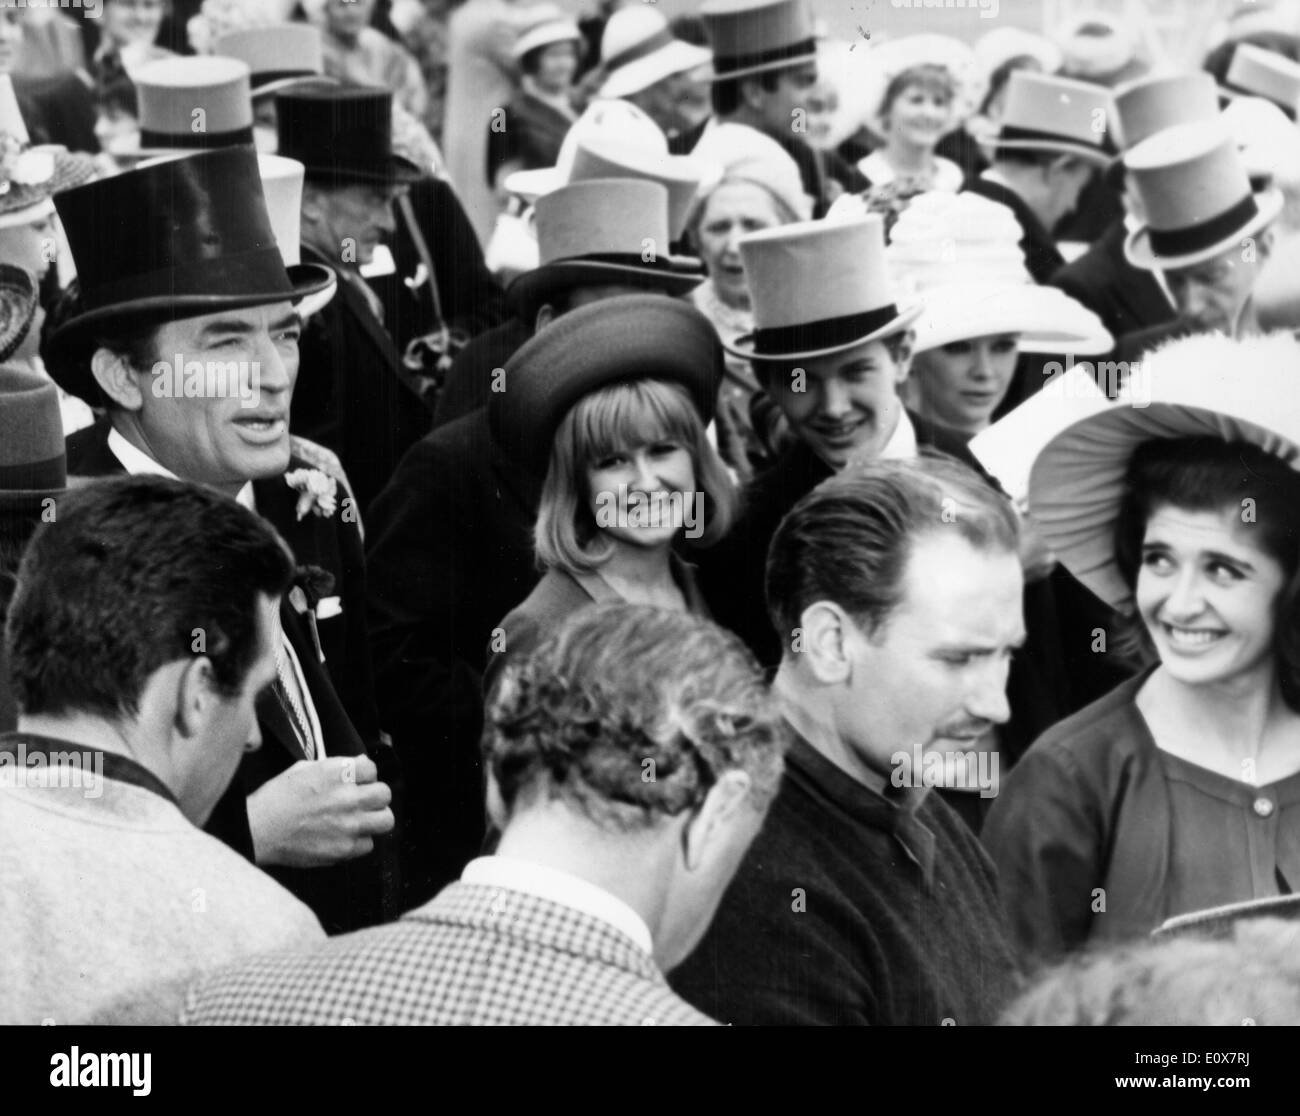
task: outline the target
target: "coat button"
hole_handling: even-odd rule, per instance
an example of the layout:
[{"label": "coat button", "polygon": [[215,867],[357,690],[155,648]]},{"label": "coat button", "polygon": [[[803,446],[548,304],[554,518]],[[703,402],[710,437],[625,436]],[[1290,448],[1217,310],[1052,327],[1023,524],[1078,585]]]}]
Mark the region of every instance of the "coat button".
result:
[{"label": "coat button", "polygon": [[1253,807],[1256,814],[1262,818],[1268,818],[1273,812],[1274,808],[1274,804],[1269,798],[1263,797],[1259,797],[1254,802]]}]

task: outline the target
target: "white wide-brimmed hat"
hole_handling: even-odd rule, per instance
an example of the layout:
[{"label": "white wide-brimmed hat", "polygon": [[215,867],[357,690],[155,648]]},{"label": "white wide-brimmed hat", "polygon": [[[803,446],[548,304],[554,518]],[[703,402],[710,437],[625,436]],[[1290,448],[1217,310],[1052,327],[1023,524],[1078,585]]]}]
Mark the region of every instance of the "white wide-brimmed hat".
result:
[{"label": "white wide-brimmed hat", "polygon": [[698,12],[705,24],[713,55],[712,77],[715,82],[798,66],[816,60],[816,28],[811,7],[806,0],[706,0]]},{"label": "white wide-brimmed hat", "polygon": [[711,62],[713,52],[675,37],[666,18],[654,8],[643,4],[618,9],[608,19],[601,39],[600,60],[606,76],[597,94],[602,97],[625,97],[644,90],[673,75],[700,70]]},{"label": "white wide-brimmed hat", "polygon": [[905,71],[924,65],[938,66],[950,75],[955,87],[952,122],[954,128],[974,113],[983,97],[985,77],[974,52],[967,44],[951,36],[929,33],[921,33],[880,42],[854,54],[860,57],[860,67],[853,75],[851,98],[860,111],[859,124],[865,124],[878,135],[883,135],[884,124],[881,114],[883,99],[890,83]]},{"label": "white wide-brimmed hat", "polygon": [[566,17],[548,16],[524,30],[511,46],[511,56],[517,61],[532,50],[562,42],[573,42],[580,45],[584,40],[580,29],[572,19]]},{"label": "white wide-brimmed hat", "polygon": [[1063,352],[1090,355],[1109,351],[1114,341],[1097,315],[1059,289],[1033,284],[1019,244],[1024,232],[1011,209],[976,194],[934,191],[915,196],[894,225],[885,255],[899,291],[924,303],[915,327],[917,353],[961,340],[1016,333],[1022,352]]},{"label": "white wide-brimmed hat", "polygon": [[1150,271],[1189,267],[1212,258],[1266,228],[1280,213],[1284,200],[1280,191],[1271,187],[1253,194],[1248,172],[1231,134],[1221,119],[1180,125],[1160,131],[1125,154],[1125,165],[1145,210],[1145,222],[1130,233],[1125,243],[1125,255],[1133,265]]},{"label": "white wide-brimmed hat", "polygon": [[1247,43],[1242,43],[1236,47],[1224,80],[1223,93],[1230,98],[1242,95],[1262,97],[1276,104],[1292,120],[1296,119],[1297,102],[1300,102],[1300,64],[1275,52]]},{"label": "white wide-brimmed hat", "polygon": [[697,203],[701,206],[718,183],[737,180],[755,183],[769,192],[790,212],[790,220],[806,221],[812,218],[813,199],[804,192],[802,176],[795,161],[777,142],[758,130],[742,124],[714,123],[702,136],[693,153],[696,158],[703,160],[717,171],[715,180],[698,192]]},{"label": "white wide-brimmed hat", "polygon": [[1016,71],[1009,78],[1003,112],[996,131],[978,137],[980,142],[991,149],[1009,149],[1073,154],[1100,164],[1108,163],[1116,152],[1106,125],[1111,111],[1111,92],[1096,84],[1025,71]]},{"label": "white wide-brimmed hat", "polygon": [[739,248],[751,296],[754,330],[726,347],[730,353],[752,360],[790,361],[828,355],[901,332],[911,326],[922,309],[919,305],[900,305],[885,257],[883,220],[876,214],[854,220],[801,222],[756,232],[740,239]]},{"label": "white wide-brimmed hat", "polygon": [[1070,426],[1048,443],[1031,467],[1029,509],[1045,543],[1080,582],[1112,607],[1126,608],[1132,595],[1115,562],[1114,536],[1130,459],[1140,445],[1150,440],[1208,437],[1252,443],[1300,471],[1300,393],[1294,388],[1300,363],[1300,342],[1287,332],[1234,340],[1221,335],[1200,335],[1172,342],[1149,355],[1111,406]]},{"label": "white wide-brimmed hat", "polygon": [[595,178],[642,178],[661,183],[669,193],[670,225],[675,239],[680,236],[686,225],[691,205],[700,186],[716,179],[717,169],[695,155],[676,156],[669,153],[666,135],[645,112],[623,99],[603,98],[593,101],[565,135],[555,166],[516,172],[505,177],[504,189],[530,203],[573,181]]}]

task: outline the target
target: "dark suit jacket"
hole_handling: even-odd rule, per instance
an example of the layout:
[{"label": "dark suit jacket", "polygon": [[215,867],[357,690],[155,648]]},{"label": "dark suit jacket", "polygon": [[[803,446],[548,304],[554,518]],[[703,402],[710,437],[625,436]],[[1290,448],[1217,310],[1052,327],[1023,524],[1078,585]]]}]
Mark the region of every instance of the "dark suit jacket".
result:
[{"label": "dark suit jacket", "polygon": [[1103,235],[1081,256],[1059,269],[1050,279],[1050,284],[1060,289],[1096,313],[1113,337],[1120,338],[1126,334],[1171,321],[1177,314],[1151,272],[1134,267],[1126,258],[1123,249],[1126,233],[1122,218],[1109,226]]},{"label": "dark suit jacket", "polygon": [[491,398],[493,373],[496,368],[503,368],[510,356],[532,336],[531,326],[513,317],[476,337],[456,355],[444,381],[435,412],[433,425],[435,429],[486,406]]},{"label": "dark suit jacket", "polygon": [[403,851],[408,905],[425,900],[454,878],[481,847],[484,827],[479,737],[482,725],[482,677],[491,630],[531,591],[541,575],[534,563],[531,531],[542,480],[521,475],[491,440],[486,411],[479,410],[435,430],[412,447],[367,517],[370,624],[380,706],[402,762],[414,808]]},{"label": "dark suit jacket", "polygon": [[[430,428],[432,413],[399,376],[400,356],[388,332],[372,313],[363,293],[340,275],[337,294],[327,306],[309,319],[299,344],[300,361],[291,414],[291,430],[332,450],[339,456],[363,513],[390,477],[402,455]],[[302,261],[332,266],[324,256],[304,244]]]},{"label": "dark suit jacket", "polygon": [[[299,660],[320,721],[327,756],[370,755],[381,765],[381,778],[388,778],[393,765],[378,744],[378,717],[374,705],[364,603],[364,564],[358,528],[338,513],[328,518],[310,515],[298,522],[295,512],[297,494],[279,477],[253,483],[258,512],[276,528],[293,552],[298,565],[316,565],[332,574],[342,610],[337,616],[316,621],[324,664],[318,657],[307,616],[298,614],[285,596],[280,607],[281,624]],[[356,860],[326,868],[310,869],[267,868],[268,872],[313,909],[328,932],[335,933],[377,923],[383,919],[385,890],[396,895],[390,839],[379,839],[374,852]],[[287,714],[271,694],[264,695],[256,705],[263,742],[262,748],[245,756],[236,779],[204,828],[251,859],[253,851],[244,802],[247,795],[303,758]],[[73,434],[67,439],[68,476],[98,477],[123,474],[124,468],[107,446],[108,425],[102,422]],[[289,469],[307,466],[294,458]]]},{"label": "dark suit jacket", "polygon": [[486,149],[485,177],[490,185],[494,183],[495,175],[508,164],[517,163],[516,169],[536,169],[555,165],[564,139],[575,118],[565,115],[555,108],[525,92],[520,92],[504,109],[504,128],[489,127]]},{"label": "dark suit jacket", "polygon": [[984,178],[975,178],[967,182],[965,190],[1009,207],[1022,227],[1023,235],[1020,244],[1027,268],[1036,283],[1045,284],[1066,263],[1051,235],[1039,219],[1017,193],[1000,184]]},{"label": "dark suit jacket", "polygon": [[66,71],[47,78],[13,78],[14,89],[33,144],[59,144],[73,151],[98,153],[101,147],[95,134],[96,113],[93,94],[88,85],[74,72]]}]

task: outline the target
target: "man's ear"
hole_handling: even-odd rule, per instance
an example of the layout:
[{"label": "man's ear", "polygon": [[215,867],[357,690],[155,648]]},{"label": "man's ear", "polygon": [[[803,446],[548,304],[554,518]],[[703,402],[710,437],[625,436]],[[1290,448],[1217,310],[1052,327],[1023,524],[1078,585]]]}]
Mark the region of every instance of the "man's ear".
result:
[{"label": "man's ear", "polygon": [[1274,227],[1268,227],[1255,236],[1256,261],[1261,264],[1271,256],[1276,238]]},{"label": "man's ear", "polygon": [[840,606],[831,601],[817,601],[805,608],[801,615],[799,631],[794,635],[793,654],[820,684],[833,685],[846,681],[851,673],[851,665],[847,644],[854,631],[853,622]]},{"label": "man's ear", "polygon": [[761,111],[765,102],[764,97],[765,91],[760,78],[756,77],[741,78],[739,86],[740,99],[743,104],[756,111]]},{"label": "man's ear", "polygon": [[144,397],[136,372],[122,355],[101,347],[96,350],[91,359],[91,371],[101,390],[120,408],[133,412],[142,410]]},{"label": "man's ear", "polygon": [[915,330],[908,328],[897,341],[895,362],[897,369],[895,383],[901,386],[908,378],[911,371],[915,342]]},{"label": "man's ear", "polygon": [[683,836],[683,853],[687,870],[696,871],[710,863],[718,849],[726,846],[741,812],[750,808],[748,802],[751,786],[750,776],[744,771],[732,769],[723,773],[709,791],[703,803],[687,823]]},{"label": "man's ear", "polygon": [[555,320],[558,316],[552,303],[544,303],[537,311],[534,324],[534,332],[538,332]]},{"label": "man's ear", "polygon": [[198,655],[184,662],[181,666],[175,687],[177,704],[175,722],[176,730],[187,738],[197,737],[203,733],[212,715],[213,709],[218,699],[212,662],[206,655]]}]

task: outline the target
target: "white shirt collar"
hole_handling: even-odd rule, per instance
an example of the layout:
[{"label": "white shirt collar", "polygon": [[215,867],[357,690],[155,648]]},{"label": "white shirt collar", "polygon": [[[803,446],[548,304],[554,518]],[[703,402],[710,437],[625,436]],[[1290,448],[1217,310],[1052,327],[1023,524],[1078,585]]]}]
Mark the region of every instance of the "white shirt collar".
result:
[{"label": "white shirt collar", "polygon": [[[178,479],[175,474],[163,466],[131,443],[114,428],[111,428],[107,439],[108,448],[122,465],[129,475],[152,474]],[[256,512],[252,481],[245,483],[235,498],[238,503]]]},{"label": "white shirt collar", "polygon": [[893,433],[879,456],[883,460],[904,460],[916,458],[918,451],[915,429],[906,410],[900,406],[898,421]]},{"label": "white shirt collar", "polygon": [[632,908],[610,893],[572,874],[547,866],[514,857],[495,855],[473,859],[465,868],[461,877],[462,882],[483,886],[498,887],[538,897],[584,913],[609,925],[623,933],[648,955],[653,955],[653,942],[648,926]]}]

